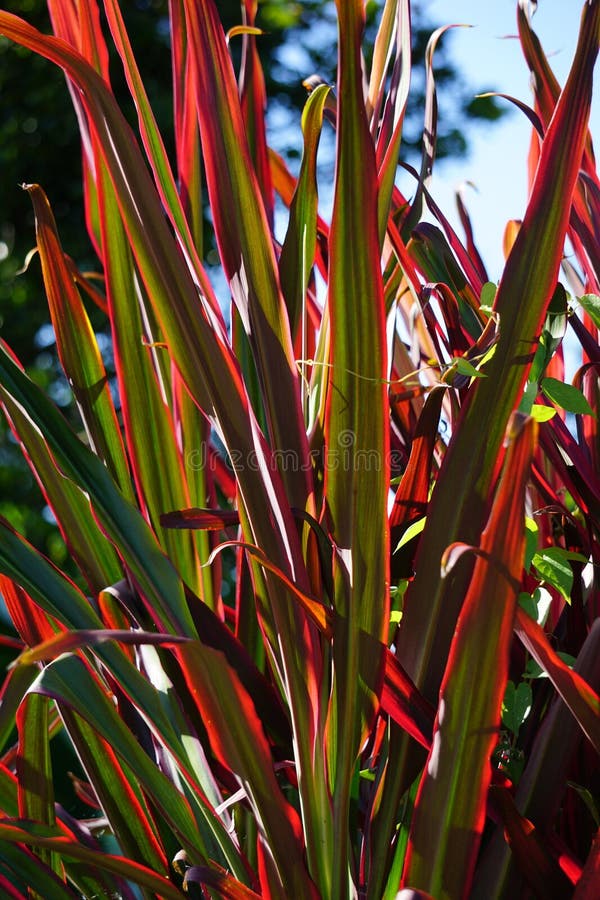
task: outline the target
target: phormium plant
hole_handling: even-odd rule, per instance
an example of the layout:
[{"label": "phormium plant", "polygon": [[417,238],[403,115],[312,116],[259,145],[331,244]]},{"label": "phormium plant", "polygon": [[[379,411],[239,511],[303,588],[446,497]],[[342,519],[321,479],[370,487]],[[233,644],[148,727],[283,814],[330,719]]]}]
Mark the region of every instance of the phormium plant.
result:
[{"label": "phormium plant", "polygon": [[[322,898],[596,897],[600,861],[597,753],[600,749],[599,598],[594,585],[599,556],[600,190],[587,125],[600,32],[600,1],[586,0],[570,76],[561,91],[531,26],[527,0],[518,2],[518,29],[535,90],[531,118],[530,197],[523,221],[507,226],[506,266],[499,285],[489,283],[464,208],[465,240],[456,234],[428,191],[435,146],[434,34],[430,45],[422,165],[410,200],[395,185],[410,70],[410,0],[385,0],[369,72],[362,56],[363,1],[338,0],[338,84],[313,87],[303,114],[303,158],[297,179],[267,144],[257,1],[244,0],[239,27],[225,36],[214,0],[170,0],[175,156],[168,159],[116,0],[47,0],[55,35],[43,35],[14,15],[0,12],[0,33],[63,68],[81,128],[86,221],[102,280],[79,272],[62,246],[43,188],[25,184],[35,211],[37,244],[58,354],[81,415],[75,429],[23,370],[5,338],[0,354],[0,404],[62,532],[77,576],[69,579],[4,520],[0,525],[0,586],[21,650],[3,682],[0,711],[0,885],[5,897]],[[333,213],[328,223],[318,213],[316,158],[322,127],[336,131]],[[227,322],[203,263],[204,193],[232,306]],[[109,81],[108,39],[120,57],[139,119],[135,134],[114,100]],[[112,335],[116,385],[107,374],[85,307],[93,302],[104,312]],[[67,747],[79,802],[78,812],[66,808],[60,781]],[[562,340],[567,333],[580,363],[572,384],[565,383]],[[289,213],[282,245],[273,238],[274,198]],[[234,72],[228,41],[242,41],[241,70]],[[421,221],[426,206],[438,225]]]}]

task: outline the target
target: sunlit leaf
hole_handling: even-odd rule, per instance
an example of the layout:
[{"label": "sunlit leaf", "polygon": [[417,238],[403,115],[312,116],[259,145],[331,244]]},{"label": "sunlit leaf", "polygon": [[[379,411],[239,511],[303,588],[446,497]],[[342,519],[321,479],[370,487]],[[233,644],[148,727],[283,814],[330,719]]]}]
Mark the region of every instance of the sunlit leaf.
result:
[{"label": "sunlit leaf", "polygon": [[424,530],[426,521],[426,517],[423,516],[412,524],[406,529],[396,547],[394,552],[396,552]]},{"label": "sunlit leaf", "polygon": [[[546,134],[527,210],[500,281],[494,307],[500,323],[500,335],[496,351],[486,368],[487,378],[475,380],[461,412],[460,427],[454,432],[428,509],[428,522],[421,539],[414,580],[407,594],[406,610],[399,633],[398,650],[411,676],[429,699],[437,695],[448,650],[465,593],[469,568],[451,582],[440,582],[437,565],[446,547],[455,540],[476,543],[485,513],[484,499],[497,474],[506,424],[521,395],[532,359],[522,348],[534,348],[556,286],[573,195],[585,147],[592,88],[592,74],[598,51],[600,28],[600,4],[594,2],[584,7],[578,45],[571,71]],[[466,486],[457,494],[457,484]]]},{"label": "sunlit leaf", "polygon": [[[377,708],[384,661],[383,651],[390,613],[386,585],[389,563],[389,530],[375,532],[368,523],[382,520],[386,516],[389,435],[383,415],[386,408],[386,343],[377,213],[377,177],[375,151],[369,130],[363,95],[360,40],[364,24],[364,6],[357,0],[347,3],[336,0],[339,21],[338,148],[336,182],[330,238],[329,300],[330,330],[330,365],[325,429],[327,453],[338,456],[342,465],[328,467],[324,477],[331,534],[335,544],[334,591],[336,612],[333,637],[334,682],[326,753],[330,784],[334,796],[333,819],[336,838],[346,844],[350,799],[349,788],[357,757]],[[335,895],[348,892],[348,870],[337,855],[329,889]],[[320,850],[320,865],[331,869]],[[362,460],[374,457],[378,462],[367,466]]]},{"label": "sunlit leaf", "polygon": [[554,403],[561,408],[569,412],[581,414],[595,415],[588,402],[581,391],[572,385],[564,383],[554,378],[547,377],[542,380],[540,387],[543,393]]},{"label": "sunlit leaf", "polygon": [[530,411],[532,418],[539,423],[542,423],[551,420],[556,414],[556,410],[551,407],[540,404],[533,404]]},{"label": "sunlit leaf", "polygon": [[585,564],[588,560],[584,556],[571,552],[559,547],[549,547],[533,555],[532,564],[541,577],[550,585],[558,590],[567,602],[570,602],[571,593],[573,582],[573,569],[569,564],[569,560],[579,561]]},{"label": "sunlit leaf", "polygon": [[597,328],[600,328],[600,296],[593,294],[587,294],[577,298],[579,303],[595,324]]},{"label": "sunlit leaf", "polygon": [[[489,760],[496,741],[508,672],[513,623],[525,547],[523,522],[525,494],[534,447],[537,426],[530,419],[525,424],[515,423],[501,481],[481,543],[481,555],[477,555],[472,578],[452,644],[442,685],[431,749],[416,801],[402,883],[428,891],[435,896],[468,895],[479,838],[485,822],[487,793],[491,777]],[[479,685],[478,692],[473,691],[474,679]]]},{"label": "sunlit leaf", "polygon": [[521,609],[517,609],[515,630],[524,645],[538,663],[548,674],[555,687],[577,720],[586,735],[600,753],[600,700],[597,694],[577,673],[572,671],[558,656],[549,643],[541,627],[531,619]]},{"label": "sunlit leaf", "polygon": [[[166,878],[155,873],[134,861],[93,850],[85,846],[67,834],[62,834],[59,830],[41,826],[33,823],[17,819],[0,821],[0,840],[26,844],[54,851],[67,857],[85,862],[90,867],[96,866],[122,876],[151,891],[155,891],[169,900],[181,900],[185,895]],[[51,892],[48,897],[55,897]]]}]

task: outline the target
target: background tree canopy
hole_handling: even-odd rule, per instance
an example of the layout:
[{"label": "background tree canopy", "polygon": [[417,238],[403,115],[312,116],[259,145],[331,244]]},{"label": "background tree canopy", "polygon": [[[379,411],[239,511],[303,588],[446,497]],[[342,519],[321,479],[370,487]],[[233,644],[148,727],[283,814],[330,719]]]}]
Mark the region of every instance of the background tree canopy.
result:
[{"label": "background tree canopy", "polygon": [[[76,120],[62,73],[48,62],[0,36],[0,326],[28,371],[68,413],[73,397],[58,367],[37,259],[22,273],[24,262],[35,241],[33,215],[29,198],[18,185],[34,181],[44,187],[52,204],[64,248],[82,270],[98,270],[84,225],[80,170],[80,145]],[[306,0],[302,3],[262,0],[256,22],[265,32],[259,43],[270,102],[270,116],[277,118],[277,133],[286,135],[285,143],[276,148],[285,155],[292,169],[299,156],[300,116],[307,93],[301,82],[314,72],[330,83],[335,80],[336,17],[334,4],[325,0]],[[169,44],[168,9],[167,0],[125,0],[122,9],[150,98],[169,151],[171,147],[172,110]],[[467,85],[449,55],[452,33],[445,36],[436,52],[435,67],[440,109],[437,158],[464,155],[468,150],[469,125],[497,120],[503,112],[491,98],[475,100],[474,95],[489,88],[486,84]],[[8,435],[0,435],[0,512],[22,533],[58,563],[64,563],[65,550],[30,471]],[[404,160],[414,161],[420,150],[424,101],[424,53],[428,38],[438,24],[428,20],[423,2],[413,2],[413,80],[404,129]],[[51,29],[44,0],[12,0],[1,4],[44,32]],[[118,100],[134,122],[135,116],[118,59],[113,59],[112,80]],[[220,0],[219,9],[226,29],[240,23],[240,0]],[[368,19],[372,33],[381,2],[368,3]],[[92,308],[89,312],[100,335],[105,326],[101,314]],[[107,336],[101,344],[110,364],[110,343]],[[212,234],[207,226],[205,249],[210,254]],[[238,53],[241,41],[232,41],[232,51]],[[282,119],[289,121],[289,128],[282,127]]]}]

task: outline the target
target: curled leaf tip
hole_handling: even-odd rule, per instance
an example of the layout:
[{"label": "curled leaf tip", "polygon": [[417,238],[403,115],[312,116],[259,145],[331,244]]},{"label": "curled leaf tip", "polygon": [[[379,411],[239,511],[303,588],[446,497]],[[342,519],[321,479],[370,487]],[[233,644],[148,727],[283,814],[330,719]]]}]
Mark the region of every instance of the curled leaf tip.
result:
[{"label": "curled leaf tip", "polygon": [[441,561],[441,577],[444,578],[448,575],[465,552],[471,551],[477,554],[479,552],[479,548],[463,542],[454,542],[447,547],[442,556]]},{"label": "curled leaf tip", "polygon": [[262,35],[266,33],[261,29],[255,26],[239,25],[231,28],[227,33],[226,38],[228,44],[232,38],[241,35]]},{"label": "curled leaf tip", "polygon": [[318,87],[322,85],[329,87],[331,87],[321,76],[315,73],[302,81],[302,86],[306,88],[309,93],[313,91]]}]

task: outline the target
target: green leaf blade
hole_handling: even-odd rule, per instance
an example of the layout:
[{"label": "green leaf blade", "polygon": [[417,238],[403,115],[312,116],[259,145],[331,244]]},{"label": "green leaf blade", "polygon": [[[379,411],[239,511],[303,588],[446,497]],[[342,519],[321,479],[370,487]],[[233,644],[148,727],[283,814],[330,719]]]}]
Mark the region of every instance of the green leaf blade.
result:
[{"label": "green leaf blade", "polygon": [[[507,455],[503,475],[482,541],[451,649],[442,685],[432,745],[417,797],[402,883],[437,897],[446,898],[468,895],[477,851],[485,820],[487,793],[491,778],[490,757],[496,742],[507,677],[514,616],[525,550],[524,517],[525,486],[529,477],[537,426],[531,420],[517,428]],[[473,691],[474,680],[479,690]]]},{"label": "green leaf blade", "polygon": [[543,378],[540,386],[543,394],[550,400],[562,409],[568,412],[579,414],[584,414],[596,416],[582,392],[578,388],[551,377]]},{"label": "green leaf blade", "polygon": [[[325,430],[327,458],[337,462],[328,466],[325,476],[328,512],[336,553],[334,574],[336,615],[333,655],[336,670],[328,764],[334,797],[335,843],[340,848],[347,848],[349,788],[356,757],[375,713],[378,704],[389,615],[389,530],[372,529],[370,523],[386,521],[389,474],[389,438],[386,420],[386,364],[385,315],[378,232],[377,177],[374,145],[369,131],[362,89],[360,38],[364,24],[363,3],[336,3],[339,23],[338,160],[331,231],[328,310],[330,318],[330,364]],[[340,863],[332,872],[332,895],[344,894],[347,888],[346,853],[340,850]]]},{"label": "green leaf blade", "polygon": [[70,272],[65,261],[54,218],[46,195],[38,185],[26,185],[26,189],[30,195],[36,218],[36,232],[47,296],[57,343],[58,353],[77,402],[93,448],[108,466],[121,490],[131,498],[130,477],[119,427],[106,373],[92,328]]},{"label": "green leaf blade", "polygon": [[[461,414],[460,426],[450,443],[429,508],[430,526],[424,530],[416,563],[416,576],[407,596],[407,605],[399,635],[398,652],[409,674],[430,700],[435,698],[468,577],[468,567],[448,591],[437,575],[437,563],[449,542],[461,540],[473,545],[478,540],[485,508],[484,499],[497,472],[506,425],[521,396],[539,334],[555,289],[574,191],[584,149],[592,88],[592,74],[598,51],[600,28],[600,4],[595,0],[584,9],[578,45],[571,71],[543,144],[541,156],[526,215],[506,265],[496,296],[495,309],[500,321],[500,335],[495,354],[486,365],[487,378],[475,380]],[[529,298],[526,305],[521,302],[522,296]]]}]

